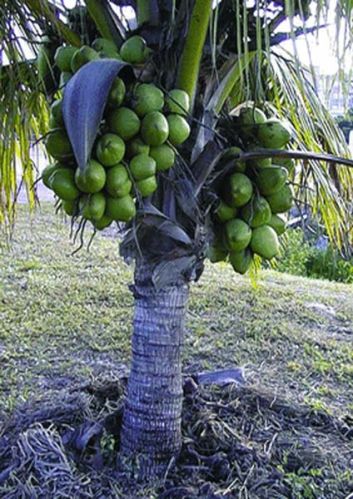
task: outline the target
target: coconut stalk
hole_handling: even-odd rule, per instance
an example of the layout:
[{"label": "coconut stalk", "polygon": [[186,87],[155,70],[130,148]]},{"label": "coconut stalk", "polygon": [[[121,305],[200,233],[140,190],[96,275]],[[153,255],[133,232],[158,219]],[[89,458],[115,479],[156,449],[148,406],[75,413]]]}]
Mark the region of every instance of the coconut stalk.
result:
[{"label": "coconut stalk", "polygon": [[243,72],[249,65],[255,57],[256,52],[250,52],[245,55],[238,57],[226,75],[220,83],[218,87],[212,96],[207,105],[207,110],[212,111],[217,115],[220,113],[224,105],[227,100],[231,95],[235,87],[241,80]]},{"label": "coconut stalk", "polygon": [[188,31],[179,64],[177,80],[177,87],[187,92],[190,98],[191,108],[193,105],[194,99],[198,81],[199,71],[204,45],[206,38],[209,23],[212,10],[212,0],[195,0],[194,6],[192,12]]},{"label": "coconut stalk", "polygon": [[159,13],[158,4],[157,0],[137,0],[137,21],[139,26],[142,26],[143,24],[158,25],[159,21]]},{"label": "coconut stalk", "polygon": [[119,47],[122,45],[123,40],[113,20],[111,8],[109,4],[106,0],[85,0],[85,3],[90,16],[91,16],[95,23],[102,37],[103,37],[112,41]]}]

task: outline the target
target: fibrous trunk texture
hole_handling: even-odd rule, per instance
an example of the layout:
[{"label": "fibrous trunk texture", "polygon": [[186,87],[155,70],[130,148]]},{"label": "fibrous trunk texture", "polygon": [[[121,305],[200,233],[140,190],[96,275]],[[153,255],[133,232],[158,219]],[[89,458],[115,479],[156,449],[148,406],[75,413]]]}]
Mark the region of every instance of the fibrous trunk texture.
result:
[{"label": "fibrous trunk texture", "polygon": [[181,442],[182,379],[181,364],[181,350],[183,342],[184,321],[188,294],[188,285],[183,281],[159,290],[155,289],[152,283],[150,266],[142,264],[136,266],[134,292],[135,304],[132,345],[132,359],[122,427],[119,463],[126,471],[132,470],[136,479],[144,480],[163,476],[172,459],[180,452]]}]

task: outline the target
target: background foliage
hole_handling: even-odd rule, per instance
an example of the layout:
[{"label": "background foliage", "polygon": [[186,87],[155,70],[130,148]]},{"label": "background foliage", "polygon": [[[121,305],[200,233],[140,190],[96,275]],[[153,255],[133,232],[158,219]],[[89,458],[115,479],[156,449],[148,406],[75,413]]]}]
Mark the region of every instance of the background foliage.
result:
[{"label": "background foliage", "polygon": [[339,282],[349,283],[353,283],[353,258],[343,258],[339,251],[331,246],[330,243],[326,249],[320,249],[315,246],[315,240],[307,239],[303,233],[301,228],[289,230],[286,235],[283,242],[281,255],[275,265],[276,270],[300,276],[322,279],[326,279]]}]

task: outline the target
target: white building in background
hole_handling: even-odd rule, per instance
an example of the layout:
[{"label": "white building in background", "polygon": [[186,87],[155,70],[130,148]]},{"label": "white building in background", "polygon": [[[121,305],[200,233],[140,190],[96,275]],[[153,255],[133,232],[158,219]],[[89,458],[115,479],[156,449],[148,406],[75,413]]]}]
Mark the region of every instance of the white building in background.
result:
[{"label": "white building in background", "polygon": [[[330,112],[333,117],[343,116],[349,109],[353,109],[353,79],[350,79],[347,74],[347,81],[342,83],[339,79],[337,75],[322,74],[318,73],[315,84],[318,95]],[[349,147],[353,155],[353,129],[349,136]]]}]

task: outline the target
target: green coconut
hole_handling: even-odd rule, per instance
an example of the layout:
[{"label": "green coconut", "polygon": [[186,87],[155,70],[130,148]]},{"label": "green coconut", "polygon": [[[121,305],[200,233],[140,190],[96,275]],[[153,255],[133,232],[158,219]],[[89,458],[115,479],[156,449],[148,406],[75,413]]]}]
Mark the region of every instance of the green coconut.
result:
[{"label": "green coconut", "polygon": [[144,142],[151,146],[157,146],[163,144],[167,140],[169,132],[169,127],[168,122],[164,115],[158,111],[153,111],[144,116],[141,127],[141,132],[142,138]]},{"label": "green coconut", "polygon": [[66,214],[70,216],[73,216],[77,214],[78,210],[78,199],[74,199],[76,200],[63,200],[62,203],[62,207]]},{"label": "green coconut", "polygon": [[121,56],[117,50],[113,50],[107,49],[105,50],[99,52],[99,53],[102,58],[106,58],[115,59],[122,61],[122,57]]},{"label": "green coconut", "polygon": [[252,139],[256,134],[258,125],[266,122],[267,118],[263,111],[253,106],[246,106],[241,109],[239,115],[240,133],[243,138],[247,140]]},{"label": "green coconut", "polygon": [[139,154],[147,154],[147,156],[150,152],[150,146],[143,141],[139,136],[137,136],[129,141],[126,146],[126,157],[130,158]]},{"label": "green coconut", "polygon": [[64,127],[64,122],[62,110],[62,99],[58,99],[53,102],[50,108],[50,115],[49,124],[50,128],[57,128]]},{"label": "green coconut", "polygon": [[133,157],[129,165],[130,170],[132,175],[135,180],[141,180],[155,175],[156,171],[156,163],[154,159],[146,154],[140,154]]},{"label": "green coconut", "polygon": [[260,256],[265,259],[269,260],[276,256],[279,252],[279,243],[277,235],[274,229],[268,225],[264,225],[254,229],[252,233],[250,244],[252,251]]},{"label": "green coconut", "polygon": [[229,176],[224,188],[224,195],[226,203],[235,208],[240,207],[244,205],[250,200],[253,193],[253,188],[252,184],[250,180],[245,174],[239,173],[235,173]]},{"label": "green coconut", "polygon": [[95,50],[88,46],[84,45],[73,54],[71,61],[70,68],[71,66],[71,71],[74,73],[79,70],[82,66],[89,62],[93,60],[99,59],[99,55]]},{"label": "green coconut", "polygon": [[122,164],[118,164],[107,171],[107,175],[105,188],[111,197],[123,197],[130,193],[132,187],[132,183],[129,178],[127,170]]},{"label": "green coconut", "polygon": [[278,157],[274,159],[276,163],[276,165],[285,167],[287,170],[289,175],[292,173],[295,167],[295,163],[294,159],[290,158],[282,158]]},{"label": "green coconut", "polygon": [[100,138],[97,142],[96,147],[96,155],[98,160],[103,166],[107,167],[111,167],[119,163],[123,159],[125,152],[125,143],[120,136],[111,133],[107,133]]},{"label": "green coconut", "polygon": [[268,225],[274,229],[277,234],[278,235],[282,235],[286,230],[286,221],[281,216],[276,214],[272,214],[270,221],[269,220]]},{"label": "green coconut", "polygon": [[117,108],[122,104],[125,97],[126,91],[126,87],[124,81],[120,78],[119,77],[114,80],[109,93],[107,105],[111,107],[115,107]]},{"label": "green coconut", "polygon": [[106,215],[104,215],[98,220],[96,220],[92,221],[94,227],[98,230],[103,230],[109,226],[110,226],[113,221],[112,218]]},{"label": "green coconut", "polygon": [[169,134],[168,138],[171,143],[176,146],[182,144],[189,137],[191,129],[188,123],[185,118],[178,114],[169,114],[167,118],[169,129]]},{"label": "green coconut", "polygon": [[214,245],[212,245],[208,247],[206,255],[209,260],[212,262],[210,263],[215,263],[226,260],[229,252],[222,246]]},{"label": "green coconut", "polygon": [[274,149],[279,149],[286,145],[291,139],[291,134],[288,128],[279,120],[275,118],[273,118],[262,124],[258,128],[257,137],[260,142],[264,147]]},{"label": "green coconut", "polygon": [[55,171],[52,175],[50,180],[52,189],[59,198],[66,201],[72,201],[78,198],[80,194],[80,192],[75,184],[74,177],[74,171],[69,168],[60,168]]},{"label": "green coconut", "polygon": [[69,139],[65,129],[53,129],[55,130],[50,130],[48,136],[46,137],[45,144],[48,153],[53,157],[58,160],[64,160],[72,157],[72,147]]},{"label": "green coconut", "polygon": [[83,217],[89,220],[97,220],[101,219],[104,214],[106,206],[106,198],[102,192],[97,192],[97,193],[81,196],[79,204],[80,210]]},{"label": "green coconut", "polygon": [[103,166],[98,162],[94,160],[90,160],[87,164],[84,170],[77,168],[75,174],[75,181],[78,188],[83,192],[92,194],[100,191],[104,187],[106,180],[106,172]]},{"label": "green coconut", "polygon": [[264,123],[268,120],[264,112],[260,109],[256,107],[252,106],[245,106],[240,109],[239,116],[239,122],[243,125],[251,125]]},{"label": "green coconut", "polygon": [[224,223],[236,217],[237,212],[237,208],[229,206],[222,200],[220,200],[220,202],[217,208],[215,213],[217,218],[219,222]]},{"label": "green coconut", "polygon": [[269,195],[273,194],[281,189],[285,184],[288,178],[288,171],[283,167],[273,165],[272,167],[268,168],[263,168],[258,171],[255,177],[255,181],[258,188],[261,194],[265,195]]},{"label": "green coconut", "polygon": [[60,163],[53,163],[55,164],[50,164],[46,166],[43,170],[41,175],[43,184],[47,187],[47,188],[52,189],[51,182],[53,173],[57,171],[59,169],[65,167]]},{"label": "green coconut", "polygon": [[71,70],[71,62],[74,55],[78,50],[78,48],[73,46],[68,45],[70,46],[60,46],[56,51],[54,58],[54,60],[57,66],[60,70],[62,72],[70,72]]},{"label": "green coconut", "polygon": [[293,201],[294,196],[292,187],[286,183],[280,190],[266,197],[269,204],[271,208],[272,213],[283,213],[287,211],[292,207]]},{"label": "green coconut", "polygon": [[123,60],[132,64],[139,64],[144,62],[146,57],[146,41],[142,37],[138,35],[134,35],[125,41],[120,48],[120,53]]},{"label": "green coconut", "polygon": [[245,206],[241,208],[241,218],[248,223],[250,227],[255,228],[267,224],[270,220],[272,215],[270,206],[264,197],[258,196],[254,196]]},{"label": "green coconut", "polygon": [[136,182],[136,187],[142,197],[146,197],[152,194],[155,192],[158,186],[157,181],[157,179],[155,175],[153,175],[146,178],[140,180]]},{"label": "green coconut", "polygon": [[190,99],[188,94],[184,90],[178,89],[172,89],[168,94],[166,101],[166,107],[168,112],[178,114],[185,115],[189,111],[190,105]]},{"label": "green coconut", "polygon": [[106,197],[106,210],[105,215],[113,220],[125,222],[129,222],[136,214],[136,210],[135,203],[133,199],[130,195],[126,195],[126,196],[118,198]]},{"label": "green coconut", "polygon": [[96,38],[92,43],[92,47],[95,51],[99,52],[104,51],[111,51],[113,52],[118,50],[116,44],[112,41],[108,39],[104,38]]},{"label": "green coconut", "polygon": [[251,238],[252,231],[248,224],[247,224],[242,220],[237,218],[229,221],[225,224],[224,239],[225,244],[227,248],[231,251],[240,251],[246,248],[250,242]]},{"label": "green coconut", "polygon": [[162,144],[158,146],[152,146],[150,149],[149,155],[156,161],[157,171],[163,171],[167,170],[173,166],[175,161],[175,152],[171,147],[166,144]]},{"label": "green coconut", "polygon": [[155,111],[159,111],[163,108],[164,104],[164,96],[162,91],[157,87],[153,84],[142,83],[137,86],[133,94],[133,106],[134,110],[138,116],[142,117],[146,115],[147,113]]},{"label": "green coconut", "polygon": [[125,141],[130,139],[136,135],[139,131],[141,125],[140,120],[136,113],[131,109],[127,107],[121,107],[110,112],[107,117],[107,123],[110,130],[114,133],[118,135]]},{"label": "green coconut", "polygon": [[232,266],[235,271],[241,274],[245,274],[248,270],[249,269],[253,259],[252,254],[252,253],[247,247],[246,249],[239,251],[235,252],[231,252],[229,256],[229,260]]}]

